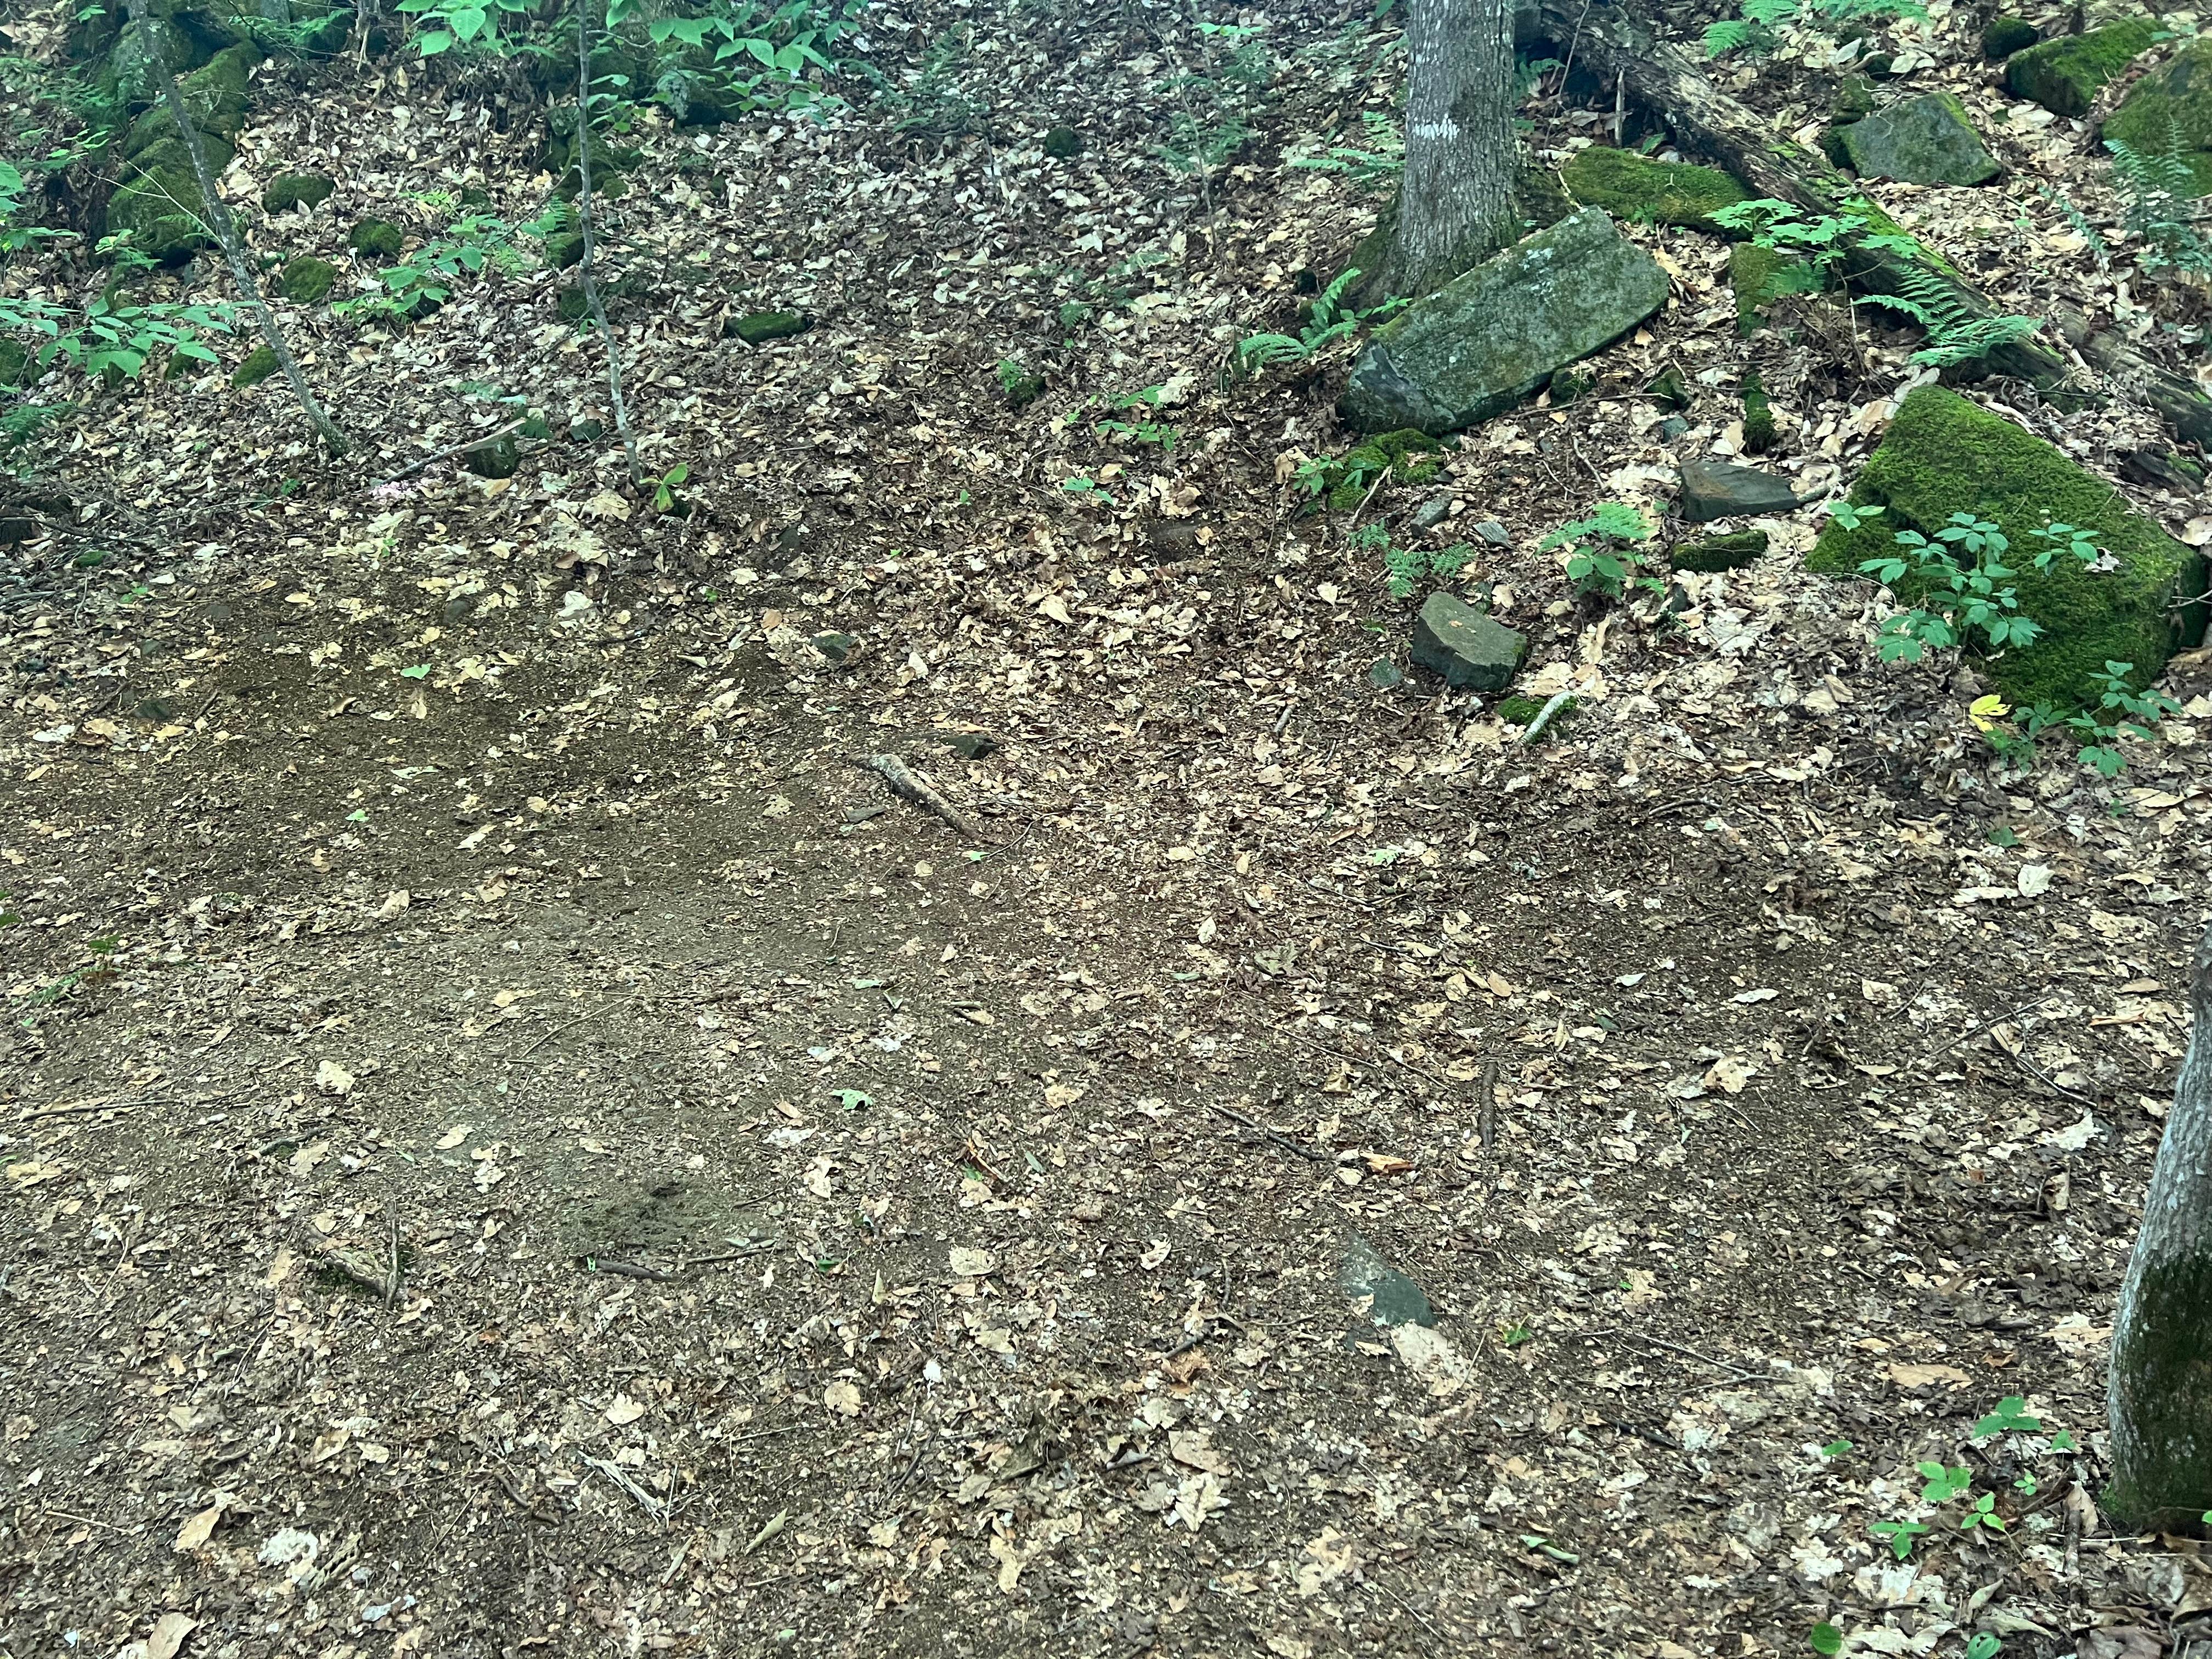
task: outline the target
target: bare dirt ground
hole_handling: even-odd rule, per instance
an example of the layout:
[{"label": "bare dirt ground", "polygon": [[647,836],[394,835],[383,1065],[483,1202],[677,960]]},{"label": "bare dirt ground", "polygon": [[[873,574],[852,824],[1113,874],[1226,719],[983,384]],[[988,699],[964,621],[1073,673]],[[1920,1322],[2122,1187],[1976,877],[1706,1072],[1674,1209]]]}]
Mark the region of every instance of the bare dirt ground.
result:
[{"label": "bare dirt ground", "polygon": [[[1585,405],[1492,424],[1450,458],[1447,527],[1494,517],[1510,535],[1469,574],[1534,641],[1526,684],[1579,702],[1552,742],[1514,743],[1483,701],[1373,689],[1406,621],[1340,525],[1292,516],[1277,458],[1333,442],[1323,385],[1189,392],[1191,441],[1151,459],[1048,420],[1077,392],[1164,380],[1364,226],[1334,183],[1268,167],[1224,179],[1221,217],[1188,242],[1158,220],[1099,212],[1029,152],[975,141],[896,149],[856,116],[826,137],[647,134],[720,170],[700,197],[631,201],[635,245],[707,234],[725,272],[822,314],[815,333],[757,354],[680,323],[625,337],[641,355],[648,455],[696,458],[697,511],[656,518],[618,465],[556,444],[510,483],[443,468],[362,489],[468,422],[417,421],[404,402],[487,366],[541,398],[590,397],[548,286],[458,302],[418,331],[321,345],[332,401],[360,423],[388,376],[380,462],[325,477],[288,427],[216,377],[134,390],[96,443],[47,459],[100,532],[59,532],[7,555],[0,720],[0,1650],[193,1654],[1798,1654],[1817,1620],[1852,1634],[1856,1652],[2157,1652],[2200,1604],[2193,1559],[2109,1534],[2096,1505],[2103,1338],[2185,1022],[2209,816],[2196,728],[2185,719],[2116,786],[2059,763],[2024,780],[1971,752],[1972,678],[1883,666],[1869,645],[1871,595],[1796,568],[1802,525],[1753,569],[1682,580],[1664,617],[1579,606],[1536,537],[1602,483],[1664,481],[1670,455],[1733,447],[1723,398],[1683,436],[1632,396],[1668,356],[1741,350],[1690,233],[1639,231],[1673,251],[1684,295]],[[1040,326],[1012,248],[1159,243],[1158,298],[1059,366],[1070,394],[1016,416],[990,405],[994,331]],[[466,144],[422,161],[404,128],[333,122],[351,67],[273,93],[240,152],[327,143],[349,190],[484,162]],[[1883,387],[1806,390],[1786,464],[1809,485],[1878,436]],[[853,763],[897,754],[936,784],[973,834],[902,804]],[[852,296],[967,219],[988,277],[934,245],[890,311]],[[2131,416],[2027,417],[2108,457]],[[1048,467],[1129,477],[1111,512],[1073,501]],[[1113,107],[1115,53],[1054,65]],[[1929,1501],[1917,1463],[1965,1469],[1965,1495]]]}]

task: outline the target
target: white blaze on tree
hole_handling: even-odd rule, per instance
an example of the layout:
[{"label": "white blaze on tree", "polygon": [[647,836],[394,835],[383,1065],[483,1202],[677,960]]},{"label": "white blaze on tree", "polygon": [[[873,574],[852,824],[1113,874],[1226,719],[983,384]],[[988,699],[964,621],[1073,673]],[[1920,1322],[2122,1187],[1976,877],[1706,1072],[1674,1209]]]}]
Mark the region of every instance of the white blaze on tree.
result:
[{"label": "white blaze on tree", "polygon": [[1404,168],[1390,260],[1382,284],[1389,292],[1412,296],[1425,294],[1452,279],[1516,239],[1512,200],[1517,146],[1512,126],[1514,67],[1510,0],[1408,0],[1407,129]]},{"label": "white blaze on tree", "polygon": [[2146,1197],[2140,1231],[2122,1291],[2114,1329],[2109,1394],[2112,1476],[2106,1503],[2123,1525],[2140,1529],[2192,1528],[2212,1506],[2212,929],[2197,949],[2191,988],[2193,1029]]}]

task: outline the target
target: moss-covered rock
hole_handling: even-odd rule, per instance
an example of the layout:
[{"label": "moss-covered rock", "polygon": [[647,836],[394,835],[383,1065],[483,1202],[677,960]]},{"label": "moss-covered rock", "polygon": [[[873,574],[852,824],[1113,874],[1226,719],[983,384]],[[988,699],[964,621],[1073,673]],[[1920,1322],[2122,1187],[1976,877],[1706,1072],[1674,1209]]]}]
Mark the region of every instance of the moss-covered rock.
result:
[{"label": "moss-covered rock", "polygon": [[1748,199],[1752,193],[1729,173],[1711,167],[1654,161],[1626,150],[1595,146],[1576,153],[1560,171],[1559,179],[1573,199],[1583,205],[1603,208],[1617,218],[1629,222],[1683,225],[1706,230],[1715,229],[1711,216],[1716,210]]},{"label": "moss-covered rock", "polygon": [[327,297],[334,287],[338,270],[333,264],[313,256],[302,255],[291,259],[282,268],[277,284],[281,296],[295,304],[315,305]]},{"label": "moss-covered rock", "polygon": [[108,55],[106,77],[126,107],[135,111],[150,107],[161,100],[162,74],[184,70],[195,61],[191,41],[177,25],[163,16],[150,15],[142,23],[134,20],[123,25]]},{"label": "moss-covered rock", "polygon": [[1792,259],[1775,250],[1744,241],[1730,247],[1729,281],[1735,296],[1740,334],[1747,337],[1758,330],[1760,308],[1785,295],[1818,291],[1822,285],[1819,272],[1808,262]]},{"label": "moss-covered rock", "polygon": [[1669,560],[1674,569],[1701,573],[1710,573],[1747,567],[1767,551],[1771,541],[1766,531],[1751,529],[1711,537],[1675,547]]},{"label": "moss-covered rock", "polygon": [[776,340],[796,337],[811,327],[811,319],[797,313],[771,311],[732,317],[726,320],[723,331],[726,337],[732,337],[755,347]]},{"label": "moss-covered rock", "polygon": [[1357,507],[1379,477],[1387,473],[1400,483],[1422,483],[1440,475],[1443,444],[1417,427],[1378,434],[1364,440],[1340,457],[1322,464],[1320,472],[1321,491],[1332,510],[1344,511]]},{"label": "moss-covered rock", "polygon": [[[205,209],[183,140],[172,135],[131,158],[108,204],[107,224],[110,234],[127,235],[133,248],[161,264],[181,264],[213,240],[206,223]],[[210,169],[218,173],[228,167],[235,153],[226,141],[210,136],[202,140]]]},{"label": "moss-covered rock", "polygon": [[380,218],[365,217],[356,223],[349,234],[348,245],[356,252],[372,258],[394,259],[398,258],[404,246],[404,236],[399,227]]},{"label": "moss-covered rock", "polygon": [[1603,210],[1587,207],[1474,269],[1405,310],[1374,334],[1353,368],[1339,409],[1356,428],[1372,432],[1415,427],[1436,434],[1469,426],[1521,401],[1559,369],[1599,349],[1654,313],[1668,297],[1668,278],[1650,254],[1624,238]]},{"label": "moss-covered rock", "polygon": [[[250,71],[261,58],[258,49],[247,44],[227,47],[199,69],[180,77],[179,91],[198,131],[233,143],[243,129],[249,102],[247,90]],[[123,148],[126,156],[134,156],[165,139],[178,136],[174,121],[165,101],[140,113],[127,132]]]},{"label": "moss-covered rock", "polygon": [[1042,153],[1048,157],[1063,160],[1071,159],[1081,153],[1084,144],[1082,135],[1071,126],[1060,125],[1048,130],[1043,136],[1041,144]]},{"label": "moss-covered rock", "polygon": [[309,173],[285,173],[275,176],[263,191],[263,208],[271,214],[287,211],[298,207],[316,208],[331,197],[335,190],[335,180],[326,174]]},{"label": "moss-covered rock", "polygon": [[2153,44],[2160,26],[2146,17],[2124,19],[2080,34],[2048,40],[2014,53],[2006,63],[2006,83],[2014,95],[2033,101],[2059,115],[2076,118],[2087,114],[2099,90]]},{"label": "moss-covered rock", "polygon": [[2104,137],[2151,153],[2162,153],[2177,145],[2192,168],[2199,193],[2212,192],[2212,38],[2199,37],[2174,55],[2169,61],[2139,81],[2103,127]]},{"label": "moss-covered rock", "polygon": [[[1989,659],[1988,677],[2014,706],[2079,707],[2097,695],[2090,677],[2110,661],[2129,662],[2136,684],[2148,684],[2172,653],[2203,633],[2202,607],[2174,608],[2204,592],[2204,561],[2127,504],[2109,483],[2075,464],[2054,447],[1945,387],[1925,386],[1909,394],[1854,487],[1854,503],[1884,507],[1884,514],[1849,531],[1832,520],[1808,559],[1808,568],[1838,576],[1855,575],[1862,561],[1893,553],[1895,534],[1911,530],[1931,538],[1959,511],[1996,521],[2009,539],[2020,609],[2045,630],[2034,644]],[[2063,553],[2043,572],[2033,565],[2033,532],[2049,520],[2085,528],[2121,563],[2117,571],[2094,574]],[[1900,586],[1899,598],[1912,604],[1925,586],[1909,575]]]},{"label": "moss-covered rock", "polygon": [[1861,177],[1936,186],[1975,186],[1993,181],[2002,171],[1973,126],[1959,99],[1948,93],[1930,93],[1892,104],[1839,131],[1839,141],[1852,169]]},{"label": "moss-covered rock", "polygon": [[30,349],[19,341],[0,337],[0,386],[14,387],[25,383],[33,357]]},{"label": "moss-covered rock", "polygon": [[463,452],[459,457],[459,463],[464,469],[479,477],[495,479],[511,477],[519,468],[521,457],[519,443],[513,435],[504,435],[475,446]]},{"label": "moss-covered rock", "polygon": [[2020,52],[2038,43],[2041,36],[2035,26],[2017,16],[2001,15],[1991,19],[1982,32],[1981,46],[1985,61],[1993,64],[2003,62]]},{"label": "moss-covered rock", "polygon": [[580,282],[564,284],[558,289],[556,296],[556,313],[562,321],[574,324],[580,323],[590,315],[589,297]]},{"label": "moss-covered rock", "polygon": [[275,352],[267,345],[257,348],[243,360],[231,375],[230,383],[235,388],[244,389],[260,383],[276,373],[279,366]]},{"label": "moss-covered rock", "polygon": [[584,240],[580,230],[554,233],[544,240],[544,252],[549,265],[555,270],[567,270],[580,263],[584,252]]},{"label": "moss-covered rock", "polygon": [[1756,368],[1746,370],[1741,383],[1743,448],[1747,453],[1761,454],[1773,447],[1777,434],[1771,402]]}]

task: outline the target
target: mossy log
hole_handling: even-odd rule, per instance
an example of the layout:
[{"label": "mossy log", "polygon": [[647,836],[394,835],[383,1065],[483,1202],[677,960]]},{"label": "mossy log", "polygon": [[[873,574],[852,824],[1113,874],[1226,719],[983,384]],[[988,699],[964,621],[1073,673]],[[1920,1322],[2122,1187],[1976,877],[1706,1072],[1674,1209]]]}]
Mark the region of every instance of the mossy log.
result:
[{"label": "mossy log", "polygon": [[2108,1510],[2130,1529],[2197,1531],[2212,1507],[2212,930],[2196,950],[2191,984],[2193,1030],[2159,1148],[2115,1321],[2108,1394],[2112,1480],[2104,1498]]},{"label": "mossy log", "polygon": [[[1607,0],[1583,9],[1561,0],[1547,0],[1542,13],[1547,33],[1603,82],[1620,85],[1626,98],[1664,120],[1681,145],[1725,169],[1765,198],[1790,202],[1810,214],[1844,214],[1865,196],[1862,185],[1833,167],[1820,152],[1774,132],[1771,122],[1715,85],[1699,62]],[[2114,336],[2106,335],[2079,343],[2039,336],[1998,348],[1986,360],[1991,370],[2029,380],[2054,402],[2094,400],[2099,372],[2118,390],[2158,410],[2181,438],[2212,447],[2212,398]],[[1863,292],[1892,292],[1899,279],[1894,258],[1863,248],[1855,250],[1846,267],[1849,280]],[[1930,259],[1922,266],[1950,289],[1969,316],[1997,315],[1998,309],[1958,273]],[[1893,233],[1897,228],[1877,212],[1872,229]]]}]

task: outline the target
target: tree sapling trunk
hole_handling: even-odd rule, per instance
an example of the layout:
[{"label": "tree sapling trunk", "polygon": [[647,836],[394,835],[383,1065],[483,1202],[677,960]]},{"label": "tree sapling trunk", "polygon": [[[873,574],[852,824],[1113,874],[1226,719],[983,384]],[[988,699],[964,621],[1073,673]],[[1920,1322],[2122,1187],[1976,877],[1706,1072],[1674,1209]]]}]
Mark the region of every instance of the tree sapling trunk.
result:
[{"label": "tree sapling trunk", "polygon": [[2193,1528],[2212,1507],[2212,929],[2208,929],[2196,952],[2191,986],[2192,1031],[2146,1196],[2140,1230],[2121,1291],[2113,1335],[2109,1385],[2112,1476],[2106,1504],[2124,1525],[2145,1530]]},{"label": "tree sapling trunk", "polygon": [[1510,0],[1408,0],[1405,160],[1394,241],[1382,286],[1390,293],[1417,296],[1440,287],[1516,239],[1512,198],[1517,151],[1512,125],[1514,66]]},{"label": "tree sapling trunk", "polygon": [[596,233],[591,178],[591,9],[595,0],[577,0],[577,18],[580,60],[576,146],[579,190],[576,203],[582,246],[578,275],[588,308],[605,346],[612,416],[624,450],[632,481],[640,476],[636,448],[627,413],[618,350],[595,277]]},{"label": "tree sapling trunk", "polygon": [[246,252],[243,241],[220,196],[198,125],[188,107],[158,33],[149,27],[145,0],[129,0],[129,16],[137,23],[155,64],[163,103],[178,130],[202,198],[206,223],[227,258],[241,299],[255,317],[260,332],[303,410],[332,458],[343,456],[348,447],[343,434],[311,391],[265,298]]}]

